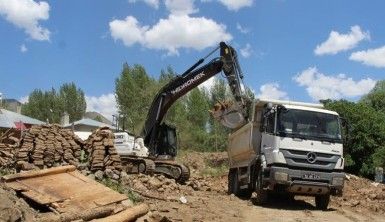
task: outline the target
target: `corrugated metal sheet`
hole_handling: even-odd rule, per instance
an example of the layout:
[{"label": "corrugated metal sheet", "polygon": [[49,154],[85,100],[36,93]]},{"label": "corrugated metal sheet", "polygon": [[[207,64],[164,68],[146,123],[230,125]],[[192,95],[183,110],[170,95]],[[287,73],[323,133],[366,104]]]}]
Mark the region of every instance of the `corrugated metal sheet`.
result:
[{"label": "corrugated metal sheet", "polygon": [[98,127],[102,127],[106,126],[110,128],[115,129],[115,127],[111,126],[111,125],[100,122],[93,120],[91,119],[85,118],[80,120],[79,120],[69,124],[68,124],[63,127],[69,127],[73,125],[75,126],[78,125],[82,125]]},{"label": "corrugated metal sheet", "polygon": [[15,123],[20,122],[24,123],[25,124],[38,125],[43,124],[45,123],[41,121],[24,115],[17,113],[4,109],[0,109],[0,127],[5,128],[16,128]]}]

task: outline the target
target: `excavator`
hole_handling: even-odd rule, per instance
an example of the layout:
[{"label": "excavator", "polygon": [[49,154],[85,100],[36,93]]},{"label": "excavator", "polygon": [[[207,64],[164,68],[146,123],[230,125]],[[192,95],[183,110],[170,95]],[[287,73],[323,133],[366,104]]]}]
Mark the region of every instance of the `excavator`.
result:
[{"label": "excavator", "polygon": [[[238,62],[237,54],[234,48],[221,41],[219,45],[206,56],[200,59],[182,74],[175,77],[160,90],[155,97],[149,109],[142,133],[142,138],[138,141],[142,148],[148,148],[148,155],[121,155],[123,166],[127,166],[126,170],[130,173],[158,174],[162,174],[175,179],[178,183],[183,183],[189,179],[190,173],[188,167],[175,161],[177,150],[177,141],[176,128],[163,122],[163,119],[171,105],[178,99],[199,85],[218,73],[223,72],[236,102],[232,104],[231,108],[227,107],[226,111],[227,117],[221,121],[228,125],[235,127],[244,123],[247,117],[247,113],[245,113],[246,99],[244,95],[242,81],[243,75]],[[220,56],[203,65],[205,60],[218,50],[220,51]]]}]

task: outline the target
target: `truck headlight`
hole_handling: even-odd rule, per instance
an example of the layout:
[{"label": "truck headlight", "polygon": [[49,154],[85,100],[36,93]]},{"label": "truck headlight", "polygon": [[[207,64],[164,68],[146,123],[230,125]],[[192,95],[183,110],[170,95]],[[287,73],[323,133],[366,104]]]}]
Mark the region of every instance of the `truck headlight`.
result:
[{"label": "truck headlight", "polygon": [[337,186],[343,186],[344,184],[344,178],[342,177],[334,177],[332,180],[332,185]]},{"label": "truck headlight", "polygon": [[275,180],[278,181],[282,181],[286,182],[288,179],[288,175],[287,173],[279,172],[275,172],[274,177]]}]

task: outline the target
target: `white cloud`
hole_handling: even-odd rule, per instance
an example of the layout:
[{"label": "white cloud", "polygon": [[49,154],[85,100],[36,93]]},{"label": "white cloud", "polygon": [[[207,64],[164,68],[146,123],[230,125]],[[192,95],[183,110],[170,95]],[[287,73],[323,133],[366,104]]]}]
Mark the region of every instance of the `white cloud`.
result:
[{"label": "white cloud", "polygon": [[246,58],[250,57],[252,53],[253,52],[250,44],[248,42],[245,47],[240,49],[240,52],[243,57]]},{"label": "white cloud", "polygon": [[98,97],[94,96],[86,96],[87,110],[88,111],[94,111],[98,112],[108,119],[112,121],[112,115],[116,114],[118,113],[117,104],[114,93],[110,93],[108,94],[104,94]]},{"label": "white cloud", "polygon": [[178,49],[183,48],[190,48],[199,50],[216,45],[221,41],[228,41],[232,39],[232,36],[226,32],[226,26],[222,24],[219,24],[213,20],[202,17],[191,17],[188,15],[180,15],[170,14],[168,18],[159,20],[158,23],[151,27],[145,26],[141,26],[138,22],[135,17],[129,16],[124,20],[114,20],[110,22],[110,28],[111,36],[116,40],[121,40],[128,47],[136,43],[150,49],[167,50],[169,54],[178,54]]},{"label": "white cloud", "polygon": [[236,27],[241,33],[246,34],[250,32],[250,29],[242,26],[238,23],[237,22]]},{"label": "white cloud", "polygon": [[123,41],[124,45],[129,46],[134,45],[132,44],[138,43],[143,44],[144,42],[144,33],[148,30],[147,26],[140,27],[136,18],[131,16],[127,16],[125,20],[114,20],[109,23],[111,35],[114,39],[115,40],[119,40]]},{"label": "white cloud", "polygon": [[143,2],[151,7],[156,8],[154,9],[158,9],[159,7],[159,0],[129,0],[129,3],[135,3],[140,1],[144,1]]},{"label": "white cloud", "polygon": [[228,10],[237,11],[242,8],[244,7],[248,7],[252,6],[253,2],[253,0],[217,0],[221,3],[225,6],[226,6]]},{"label": "white cloud", "polygon": [[20,47],[20,51],[23,53],[27,52],[28,50],[28,48],[24,45],[26,44],[22,44]]},{"label": "white cloud", "polygon": [[369,49],[365,51],[359,51],[352,53],[349,59],[352,60],[356,61],[361,62],[367,65],[376,67],[381,68],[385,67],[385,46],[382,46],[382,47],[374,49]]},{"label": "white cloud", "polygon": [[278,83],[268,83],[263,85],[262,85],[259,90],[259,94],[256,95],[256,97],[262,99],[262,98],[267,99],[288,99],[287,93],[284,91],[280,90],[280,87]]},{"label": "white cloud", "polygon": [[293,80],[297,82],[298,85],[306,87],[307,92],[312,99],[316,101],[323,99],[338,99],[347,97],[351,97],[360,96],[365,94],[369,92],[375,85],[376,81],[370,78],[362,79],[358,81],[354,81],[352,78],[348,77],[344,74],[332,75],[327,75],[322,73],[318,71],[316,67],[310,67],[293,77]]},{"label": "white cloud", "polygon": [[24,104],[28,102],[29,98],[29,96],[24,96],[22,97],[21,97],[17,100],[21,103]]},{"label": "white cloud", "polygon": [[363,32],[359,26],[356,25],[351,27],[351,31],[349,33],[345,34],[341,34],[335,31],[331,31],[328,39],[324,42],[317,46],[314,52],[317,55],[332,54],[336,54],[339,52],[348,50],[353,48],[357,46],[357,44],[363,40],[370,40],[370,36],[369,32]]},{"label": "white cloud", "polygon": [[39,23],[40,20],[47,20],[49,17],[49,10],[50,8],[48,2],[36,2],[32,0],[0,0],[0,13],[7,21],[20,28],[24,30],[32,39],[42,41],[49,41],[50,37],[50,31],[46,28],[42,27]]},{"label": "white cloud", "polygon": [[186,15],[198,12],[198,8],[197,10],[194,5],[194,0],[165,0],[165,4],[166,8],[170,11],[171,14],[180,15]]}]

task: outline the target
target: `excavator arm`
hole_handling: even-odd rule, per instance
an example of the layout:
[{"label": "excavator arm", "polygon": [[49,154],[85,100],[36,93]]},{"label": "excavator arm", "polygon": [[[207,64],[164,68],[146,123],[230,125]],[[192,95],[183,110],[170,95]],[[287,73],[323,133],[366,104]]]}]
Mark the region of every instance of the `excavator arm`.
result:
[{"label": "excavator arm", "polygon": [[[155,97],[150,107],[142,133],[145,145],[149,148],[150,157],[151,156],[155,157],[159,155],[168,155],[172,157],[176,155],[176,140],[175,129],[161,122],[168,110],[175,101],[193,89],[213,76],[223,71],[228,81],[228,83],[236,101],[240,106],[244,106],[244,101],[242,85],[241,81],[243,77],[238,61],[236,52],[234,49],[223,42],[221,42],[219,46],[208,54],[207,56],[201,59],[181,75],[176,77],[173,79],[161,89]],[[205,59],[214,53],[214,52],[220,49],[220,57],[214,59],[210,62],[198,68],[197,67],[203,63]]]}]

